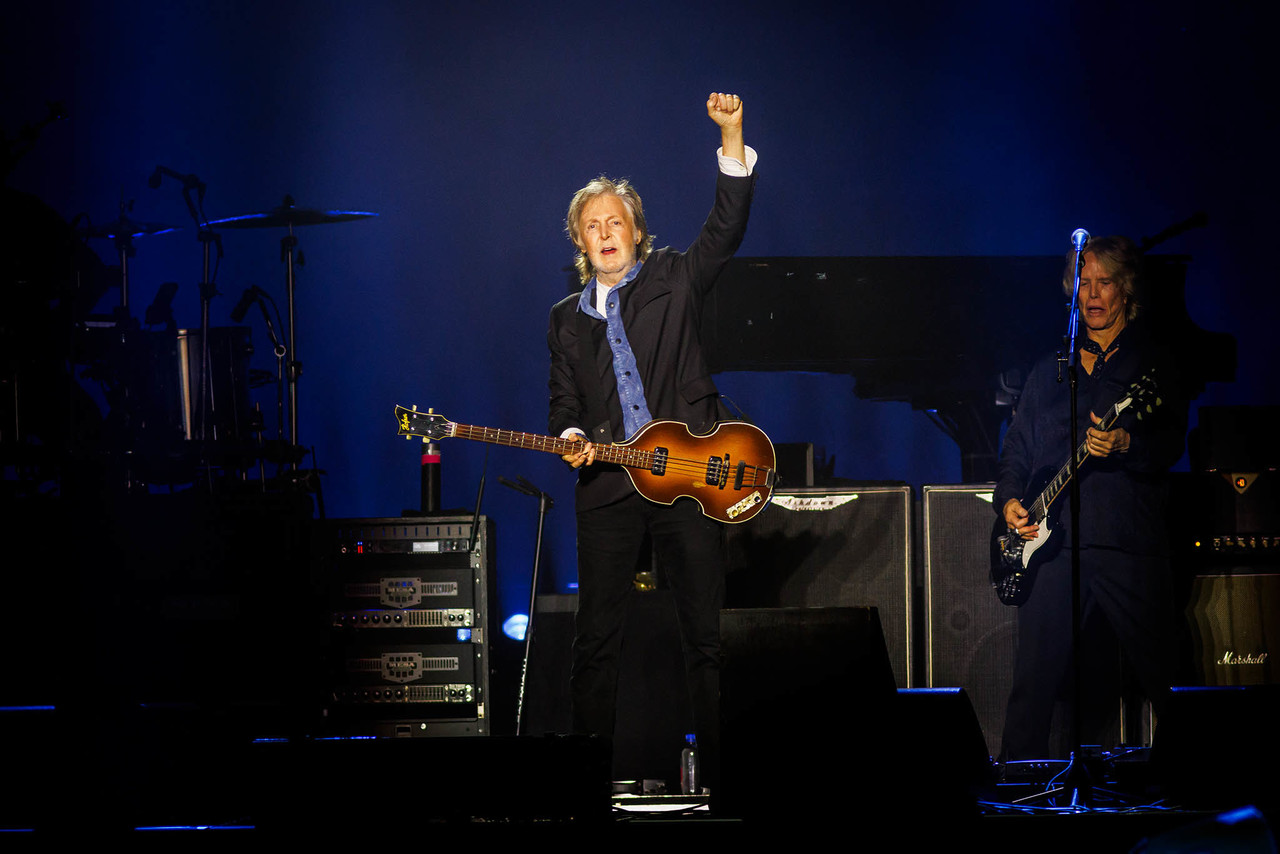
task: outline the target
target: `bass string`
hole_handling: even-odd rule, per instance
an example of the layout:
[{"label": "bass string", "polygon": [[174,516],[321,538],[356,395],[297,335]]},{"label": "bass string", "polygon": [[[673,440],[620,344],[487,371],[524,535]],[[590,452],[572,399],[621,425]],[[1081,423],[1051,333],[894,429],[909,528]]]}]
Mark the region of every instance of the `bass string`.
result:
[{"label": "bass string", "polygon": [[[564,454],[569,452],[577,442],[567,439],[493,428],[476,427],[472,425],[455,424],[455,435],[462,438]],[[602,446],[609,452],[607,456],[615,458],[604,461],[635,467],[648,468],[653,466],[654,452],[617,445]],[[677,457],[667,457],[665,469],[674,473],[697,474],[705,473],[711,462]],[[744,467],[751,470],[753,484],[756,476],[764,467],[748,464]]]}]

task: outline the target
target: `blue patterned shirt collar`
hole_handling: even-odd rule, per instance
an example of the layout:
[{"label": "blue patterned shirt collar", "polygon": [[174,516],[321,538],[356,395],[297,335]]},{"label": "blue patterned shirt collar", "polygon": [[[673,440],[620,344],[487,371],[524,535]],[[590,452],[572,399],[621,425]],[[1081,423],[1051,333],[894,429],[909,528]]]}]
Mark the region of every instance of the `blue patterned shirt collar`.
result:
[{"label": "blue patterned shirt collar", "polygon": [[[605,316],[595,308],[596,295],[598,290],[598,279],[593,276],[582,291],[579,302],[579,309],[589,316],[599,320],[606,320]],[[611,291],[624,287],[632,282],[640,272],[643,262],[638,260],[619,282],[611,287]]]}]

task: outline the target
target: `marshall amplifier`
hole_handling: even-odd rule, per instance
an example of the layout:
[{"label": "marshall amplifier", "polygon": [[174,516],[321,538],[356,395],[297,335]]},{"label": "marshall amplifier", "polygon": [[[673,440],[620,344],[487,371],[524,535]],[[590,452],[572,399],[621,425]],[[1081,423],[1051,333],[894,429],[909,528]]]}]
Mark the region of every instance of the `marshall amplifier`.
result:
[{"label": "marshall amplifier", "polygon": [[1194,576],[1186,615],[1191,634],[1193,683],[1202,686],[1280,685],[1280,667],[1271,645],[1280,645],[1280,573],[1259,571],[1256,566],[1244,571],[1225,567],[1212,574],[1205,573]]},{"label": "marshall amplifier", "polygon": [[[1249,471],[1221,471],[1182,473],[1173,476],[1170,509],[1171,546],[1179,583],[1179,605],[1183,605],[1184,627],[1190,642],[1182,647],[1182,684],[1207,687],[1280,684],[1280,670],[1272,646],[1280,643],[1280,527],[1280,479],[1272,469]],[[1270,447],[1232,447],[1224,434],[1215,439],[1223,463],[1254,463],[1274,457]]]},{"label": "marshall amplifier", "polygon": [[490,606],[494,593],[494,522],[486,517],[451,517],[330,520],[321,523],[318,548],[330,588],[330,640],[326,716],[343,734],[387,736],[487,735],[490,731]]}]

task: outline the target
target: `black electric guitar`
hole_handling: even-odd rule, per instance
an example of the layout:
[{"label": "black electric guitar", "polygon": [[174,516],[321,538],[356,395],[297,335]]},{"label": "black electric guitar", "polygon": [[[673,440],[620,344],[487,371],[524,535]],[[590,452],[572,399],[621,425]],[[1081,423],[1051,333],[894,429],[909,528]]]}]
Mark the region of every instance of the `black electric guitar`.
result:
[{"label": "black electric guitar", "polygon": [[[1039,489],[1038,495],[1030,505],[1023,503],[1029,517],[1026,525],[1039,525],[1035,539],[1027,540],[1010,529],[1002,516],[997,520],[992,533],[990,579],[1000,601],[1005,605],[1020,606],[1030,597],[1036,571],[1046,558],[1057,552],[1057,521],[1062,504],[1054,504],[1063,493],[1071,478],[1070,461],[1055,473],[1050,469],[1041,470],[1031,479],[1028,493],[1034,494]],[[1111,430],[1123,411],[1133,408],[1140,421],[1162,403],[1151,376],[1145,375],[1129,387],[1124,396],[1107,411],[1095,428],[1103,432]],[[1077,472],[1089,457],[1086,442],[1082,442],[1075,452]]]},{"label": "black electric guitar", "polygon": [[[657,503],[672,504],[680,496],[695,499],[706,516],[725,523],[747,522],[768,504],[776,481],[776,461],[772,443],[762,430],[745,422],[720,422],[706,435],[693,435],[685,424],[674,421],[655,420],[642,427],[627,442],[596,445],[596,461],[621,465],[642,497]],[[399,435],[439,439],[453,437],[542,451],[562,456],[575,451],[579,444],[576,440],[453,423],[439,414],[395,407]]]}]

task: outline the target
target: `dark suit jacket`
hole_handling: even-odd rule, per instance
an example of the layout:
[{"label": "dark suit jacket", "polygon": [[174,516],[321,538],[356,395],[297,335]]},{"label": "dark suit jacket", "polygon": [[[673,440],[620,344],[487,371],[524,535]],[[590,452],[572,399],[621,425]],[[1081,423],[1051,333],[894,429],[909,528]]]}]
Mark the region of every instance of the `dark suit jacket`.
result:
[{"label": "dark suit jacket", "polygon": [[[732,177],[718,172],[715,204],[696,241],[684,253],[667,248],[652,252],[634,281],[619,291],[621,316],[643,381],[646,401],[652,418],[684,421],[695,434],[705,433],[726,416],[701,349],[699,330],[704,298],[745,235],[755,177]],[[548,338],[551,357],[549,430],[554,436],[573,426],[582,429],[593,443],[623,441],[625,434],[605,322],[591,318],[578,309],[579,293],[558,302],[551,311]],[[580,470],[576,498],[579,512],[620,500],[635,489],[620,467],[598,463]]]}]

